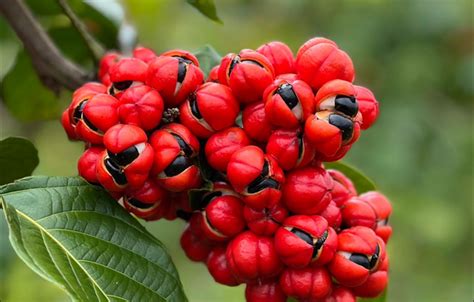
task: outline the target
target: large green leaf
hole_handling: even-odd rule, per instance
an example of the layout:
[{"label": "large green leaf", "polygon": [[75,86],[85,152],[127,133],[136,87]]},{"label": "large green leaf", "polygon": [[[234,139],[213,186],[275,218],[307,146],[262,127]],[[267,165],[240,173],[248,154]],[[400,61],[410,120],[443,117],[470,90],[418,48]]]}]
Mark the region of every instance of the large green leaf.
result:
[{"label": "large green leaf", "polygon": [[20,178],[30,175],[37,166],[39,162],[37,149],[35,147],[29,140],[17,137],[10,137],[0,141],[0,165],[1,169],[0,178],[0,185],[6,184]]},{"label": "large green leaf", "polygon": [[212,68],[220,64],[221,59],[221,55],[211,46],[209,45],[205,45],[199,49],[194,53],[197,58],[198,58],[200,67],[202,69],[206,76],[209,75],[210,72]]},{"label": "large green leaf", "polygon": [[146,230],[101,188],[90,185],[76,177],[41,177],[28,177],[0,188],[0,195],[9,227],[11,244],[18,255],[28,266],[38,274],[62,288],[75,300],[84,301],[186,301],[177,271],[163,245]]},{"label": "large green leaf", "polygon": [[332,162],[324,164],[327,169],[333,169],[338,170],[343,173],[349,178],[351,179],[359,194],[369,191],[377,190],[375,184],[366,176],[362,172],[355,168],[347,164],[340,162]]},{"label": "large green leaf", "polygon": [[188,3],[193,6],[197,9],[204,15],[210,19],[214,21],[222,24],[222,22],[218,16],[217,15],[216,7],[214,1],[215,0],[187,0]]}]

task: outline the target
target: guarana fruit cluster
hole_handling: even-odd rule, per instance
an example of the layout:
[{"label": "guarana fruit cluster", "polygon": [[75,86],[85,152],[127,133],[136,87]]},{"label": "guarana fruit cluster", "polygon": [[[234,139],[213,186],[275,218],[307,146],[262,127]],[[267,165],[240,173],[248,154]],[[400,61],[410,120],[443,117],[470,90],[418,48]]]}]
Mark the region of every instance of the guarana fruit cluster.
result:
[{"label": "guarana fruit cluster", "polygon": [[388,258],[385,247],[392,230],[387,223],[391,210],[390,202],[379,192],[368,192],[358,195],[350,179],[337,170],[325,169],[323,163],[341,159],[358,139],[362,131],[371,127],[379,113],[378,103],[370,89],[354,85],[354,68],[350,57],[332,41],[324,38],[313,38],[302,45],[295,56],[286,44],[279,42],[266,43],[256,50],[246,49],[223,57],[219,66],[214,67],[206,80],[196,57],[188,51],[172,50],[157,56],[152,50],[141,47],[135,49],[131,58],[111,51],[102,58],[98,75],[100,82],[90,82],[75,91],[71,103],[62,116],[62,123],[69,139],[85,141],[85,150],[78,162],[79,174],[90,183],[102,186],[131,213],[145,220],[184,218],[189,222],[181,237],[182,248],[191,260],[205,263],[216,282],[230,286],[246,283],[246,301],[286,301],[289,296],[300,301],[350,302],[359,297],[374,297],[382,293],[387,284]]}]

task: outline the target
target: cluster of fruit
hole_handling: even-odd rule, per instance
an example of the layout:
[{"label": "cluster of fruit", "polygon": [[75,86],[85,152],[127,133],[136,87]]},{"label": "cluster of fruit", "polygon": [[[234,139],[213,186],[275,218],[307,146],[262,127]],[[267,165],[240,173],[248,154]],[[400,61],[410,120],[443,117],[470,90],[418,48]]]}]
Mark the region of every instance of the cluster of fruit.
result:
[{"label": "cluster of fruit", "polygon": [[157,56],[152,50],[141,47],[135,49],[131,58],[117,53],[107,53],[101,61],[98,77],[101,83],[88,83],[74,92],[72,102],[62,115],[62,123],[70,139],[86,141],[86,149],[78,163],[79,174],[89,182],[103,187],[129,211],[138,217],[147,220],[184,218],[189,222],[181,237],[181,244],[186,254],[191,260],[205,263],[216,282],[230,286],[246,283],[246,301],[285,301],[289,296],[301,301],[354,302],[357,296],[372,297],[379,295],[386,287],[388,263],[385,246],[392,229],[387,223],[391,210],[390,202],[379,192],[368,192],[358,195],[350,179],[339,171],[325,169],[323,163],[338,160],[344,156],[359,137],[361,131],[369,128],[379,116],[378,103],[369,89],[354,85],[354,70],[351,58],[332,41],[324,38],[313,38],[302,45],[295,57],[288,46],[280,42],[273,42],[263,45],[256,50],[244,49],[238,54],[227,54],[211,72],[206,80],[196,57],[187,51],[173,50]]}]

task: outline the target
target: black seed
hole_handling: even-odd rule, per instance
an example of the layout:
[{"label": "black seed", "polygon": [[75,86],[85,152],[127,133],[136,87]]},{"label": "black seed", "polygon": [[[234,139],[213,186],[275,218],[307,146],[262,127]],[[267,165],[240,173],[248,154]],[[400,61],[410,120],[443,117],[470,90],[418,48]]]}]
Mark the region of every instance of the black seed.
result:
[{"label": "black seed", "polygon": [[313,251],[312,258],[315,258],[325,242],[328,236],[328,231],[326,231],[322,234],[321,238],[320,236],[314,246]]},{"label": "black seed", "polygon": [[351,120],[340,115],[335,114],[331,114],[329,117],[329,122],[330,124],[335,126],[341,130],[342,134],[343,141],[346,141],[351,139],[353,134],[353,123]]},{"label": "black seed", "polygon": [[137,208],[142,209],[148,209],[154,206],[154,204],[144,203],[140,201],[139,200],[134,198],[131,198],[126,201],[126,202]]},{"label": "black seed", "polygon": [[267,160],[265,160],[264,163],[261,174],[262,177],[267,177],[269,173],[269,165]]},{"label": "black seed", "polygon": [[184,219],[182,220],[189,221],[191,219],[192,215],[192,213],[186,212],[182,210],[177,210],[176,212],[176,216],[179,218]]},{"label": "black seed", "polygon": [[252,60],[242,60],[242,63],[247,63],[256,65],[261,67],[264,68],[264,66],[259,62]]},{"label": "black seed", "polygon": [[166,176],[168,177],[172,177],[178,175],[192,165],[190,159],[185,156],[181,155],[177,157],[176,157],[174,161],[164,170]]},{"label": "black seed", "polygon": [[179,145],[181,150],[183,151],[186,156],[191,156],[193,153],[193,151],[189,145],[178,135],[173,133],[172,136],[175,138]]},{"label": "black seed", "polygon": [[349,259],[351,261],[367,269],[370,269],[370,263],[368,258],[367,255],[358,253],[352,253]]},{"label": "black seed", "polygon": [[125,175],[117,165],[112,161],[108,158],[106,158],[104,162],[106,170],[107,170],[114,180],[118,185],[125,185],[127,184],[127,180]]},{"label": "black seed", "polygon": [[73,116],[73,123],[76,124],[82,118],[83,114],[83,110],[85,106],[88,101],[89,100],[84,100],[74,109]]},{"label": "black seed", "polygon": [[378,261],[379,257],[380,249],[378,244],[377,244],[375,252],[372,256],[371,261],[370,259],[369,269],[373,269],[376,265]]},{"label": "black seed", "polygon": [[200,112],[198,107],[195,93],[192,93],[189,98],[191,111],[194,116],[199,119],[202,119],[202,116]]},{"label": "black seed", "polygon": [[136,146],[132,146],[117,154],[107,151],[108,154],[111,160],[115,162],[117,165],[122,166],[126,166],[131,163],[139,156],[139,152]]},{"label": "black seed", "polygon": [[201,203],[200,207],[203,209],[215,198],[223,195],[221,191],[212,191],[214,192],[210,192],[204,195],[201,201]]},{"label": "black seed", "polygon": [[128,81],[117,82],[113,83],[113,87],[117,90],[122,91],[128,88],[132,85],[133,81],[128,80]]},{"label": "black seed", "polygon": [[292,85],[290,84],[282,84],[275,92],[275,93],[280,95],[281,97],[290,109],[293,109],[298,103],[298,98],[293,89]]},{"label": "black seed", "polygon": [[298,159],[301,159],[303,155],[304,148],[303,133],[299,133],[297,137],[298,141]]},{"label": "black seed", "polygon": [[178,76],[177,80],[180,84],[181,83],[184,81],[186,75],[187,67],[188,64],[181,60],[179,60],[178,69]]},{"label": "black seed", "polygon": [[230,76],[236,64],[240,63],[240,56],[236,56],[231,62],[228,73],[228,76]]},{"label": "black seed", "polygon": [[310,245],[314,244],[313,243],[313,239],[311,235],[304,231],[296,228],[294,228],[290,231],[293,233],[298,237]]},{"label": "black seed", "polygon": [[249,185],[247,191],[252,194],[255,193],[259,192],[267,188],[271,188],[278,189],[279,187],[279,183],[275,180],[270,178],[266,178],[257,183],[251,183],[253,184]]},{"label": "black seed", "polygon": [[93,125],[83,113],[82,118],[83,122],[86,124],[88,128],[95,132],[99,132],[99,129]]},{"label": "black seed", "polygon": [[336,111],[339,111],[349,116],[354,117],[358,112],[358,105],[354,97],[352,97],[341,95],[337,95],[335,101],[335,107]]},{"label": "black seed", "polygon": [[193,64],[193,62],[191,60],[181,56],[172,56],[178,59],[180,61],[178,62],[183,62],[187,64]]}]

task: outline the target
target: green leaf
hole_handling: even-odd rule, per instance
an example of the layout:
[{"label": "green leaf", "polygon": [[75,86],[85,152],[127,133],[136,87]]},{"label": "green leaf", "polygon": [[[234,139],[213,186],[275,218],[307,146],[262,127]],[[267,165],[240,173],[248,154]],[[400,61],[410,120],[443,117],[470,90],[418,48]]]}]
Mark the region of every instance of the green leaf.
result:
[{"label": "green leaf", "polygon": [[41,82],[32,66],[30,59],[24,51],[21,51],[17,57],[16,63],[3,80],[1,88],[1,94],[4,102],[11,114],[21,121],[36,121],[40,120],[53,119],[58,117],[62,106],[57,100],[56,95],[52,92],[44,87]]},{"label": "green leaf", "polygon": [[334,169],[344,173],[347,177],[351,179],[355,186],[358,193],[360,194],[369,191],[377,190],[375,184],[366,176],[362,172],[355,168],[347,164],[340,162],[331,162],[324,164],[327,169]]},{"label": "green leaf", "polygon": [[188,3],[193,6],[200,11],[203,15],[216,22],[221,24],[223,23],[217,15],[216,8],[214,1],[215,0],[187,0]]},{"label": "green leaf", "polygon": [[210,45],[206,45],[200,48],[194,53],[198,60],[199,60],[200,68],[202,69],[206,76],[208,76],[212,68],[220,64],[221,59],[221,55],[211,46]]},{"label": "green leaf", "polygon": [[0,187],[0,196],[8,223],[10,234],[10,241],[16,253],[33,271],[62,288],[75,300],[84,301],[187,301],[175,267],[161,242],[155,238],[102,189],[91,185],[77,177],[48,177],[43,176],[25,178],[17,182]]},{"label": "green leaf", "polygon": [[0,165],[1,169],[0,178],[0,185],[8,183],[20,178],[30,175],[39,163],[38,152],[34,145],[29,140],[18,137],[10,137],[0,141]]}]

